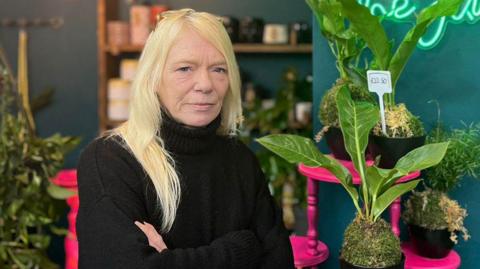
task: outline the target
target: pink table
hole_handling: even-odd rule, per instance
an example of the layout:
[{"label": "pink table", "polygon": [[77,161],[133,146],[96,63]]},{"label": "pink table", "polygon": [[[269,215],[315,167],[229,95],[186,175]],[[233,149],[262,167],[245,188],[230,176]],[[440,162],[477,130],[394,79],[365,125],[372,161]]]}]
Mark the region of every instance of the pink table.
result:
[{"label": "pink table", "polygon": [[[78,195],[74,195],[70,197],[66,201],[70,208],[70,210],[67,216],[68,221],[69,225],[67,235],[65,239],[65,252],[66,258],[65,265],[65,269],[78,269],[78,243],[76,233],[76,218],[78,211],[79,204],[79,200]],[[67,170],[63,170],[58,173],[56,177],[52,179],[52,182],[57,185],[71,190],[78,193],[77,186],[77,171],[74,169]]]},{"label": "pink table", "polygon": [[[298,169],[301,174],[307,177],[307,217],[308,225],[307,236],[291,236],[291,242],[294,253],[295,267],[310,267],[315,266],[326,260],[329,254],[328,247],[322,242],[317,240],[318,234],[317,228],[318,226],[318,193],[319,181],[334,183],[339,184],[338,179],[326,169],[322,168],[315,168],[299,164]],[[392,230],[398,237],[400,233],[398,224],[400,218],[401,204],[400,206],[401,199],[399,198],[394,201],[390,207],[391,220],[392,224]],[[355,170],[352,162],[339,160],[342,164],[349,170],[353,177],[353,184],[360,184],[360,178],[358,174]],[[421,173],[417,171],[406,176],[396,182],[404,182],[418,177]],[[372,165],[372,161],[366,163]]]}]

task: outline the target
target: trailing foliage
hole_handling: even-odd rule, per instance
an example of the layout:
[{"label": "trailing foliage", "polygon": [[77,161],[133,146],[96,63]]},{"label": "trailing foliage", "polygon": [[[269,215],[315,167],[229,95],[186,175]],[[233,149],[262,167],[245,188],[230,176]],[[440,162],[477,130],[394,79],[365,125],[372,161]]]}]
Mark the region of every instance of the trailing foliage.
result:
[{"label": "trailing foliage", "polygon": [[70,137],[63,137],[57,134],[44,139],[37,137],[29,127],[22,107],[14,90],[15,83],[0,49],[0,110],[1,116],[0,135],[0,268],[59,268],[47,258],[46,251],[50,242],[52,232],[62,232],[62,230],[55,227],[54,224],[65,210],[63,201],[54,198],[62,199],[72,194],[71,192],[55,186],[49,181],[62,167],[65,154],[78,144],[78,139]]},{"label": "trailing foliage", "polygon": [[439,191],[448,192],[458,185],[460,180],[466,176],[476,178],[480,175],[480,123],[467,125],[462,128],[451,130],[445,130],[440,125],[431,132],[427,138],[427,143],[449,142],[449,146],[446,154],[443,160],[437,165],[425,170],[425,177],[427,185],[431,188]]}]

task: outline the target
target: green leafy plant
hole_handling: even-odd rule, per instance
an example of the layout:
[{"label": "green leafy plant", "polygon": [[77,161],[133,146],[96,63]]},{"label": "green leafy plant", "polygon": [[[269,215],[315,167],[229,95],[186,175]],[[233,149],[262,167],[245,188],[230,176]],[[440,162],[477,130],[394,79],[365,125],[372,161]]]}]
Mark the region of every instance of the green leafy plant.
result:
[{"label": "green leafy plant", "polygon": [[335,97],[339,89],[347,85],[354,100],[366,101],[374,103],[375,101],[367,89],[365,75],[365,68],[359,68],[361,54],[365,47],[365,43],[353,29],[347,25],[343,14],[340,2],[336,0],[306,0],[307,3],[315,16],[322,34],[326,39],[330,49],[336,60],[336,66],[340,76],[330,89],[326,92],[321,101],[319,113],[319,119],[324,126],[328,126],[339,127],[338,114],[336,104]]},{"label": "green leafy plant", "polygon": [[[294,120],[292,109],[298,101],[311,100],[311,80],[307,78],[300,78],[297,71],[293,68],[288,68],[282,75],[282,86],[277,92],[274,100],[275,105],[267,109],[262,108],[261,100],[258,97],[252,104],[244,106],[245,120],[243,123],[244,130],[239,137],[247,144],[252,144],[252,137],[263,136],[269,134],[276,134],[285,132],[303,135],[307,135],[312,132],[311,121],[301,123]],[[306,187],[304,182],[296,169],[283,159],[267,150],[263,148],[258,148],[255,152],[263,170],[268,179],[275,198],[280,205],[287,199],[293,199],[292,204],[298,203],[302,206],[305,205]],[[284,212],[284,217],[287,228],[293,228],[293,222],[292,215],[288,220],[289,213]],[[284,189],[286,184],[292,187],[294,192],[292,197],[285,197]]]},{"label": "green leafy plant", "polygon": [[0,268],[59,268],[46,256],[46,250],[50,243],[51,237],[50,233],[63,233],[62,229],[57,228],[54,224],[65,210],[63,201],[59,200],[67,197],[73,193],[69,191],[55,186],[49,180],[62,168],[64,155],[78,144],[77,138],[54,135],[45,139],[37,137],[30,126],[18,96],[14,90],[16,84],[0,47],[0,111],[1,115],[0,138]]},{"label": "green leafy plant", "polygon": [[[342,13],[348,20],[354,32],[358,34],[366,43],[374,57],[371,66],[372,69],[388,70],[391,73],[392,93],[384,95],[386,109],[386,121],[393,121],[406,115],[410,117],[411,113],[398,115],[395,100],[397,82],[416,46],[419,40],[423,35],[431,24],[439,17],[453,15],[459,8],[464,0],[440,0],[420,12],[413,27],[407,33],[394,52],[392,54],[393,42],[389,41],[384,28],[379,17],[372,15],[368,8],[360,4],[355,0],[338,0],[341,4]],[[413,124],[406,127],[390,131],[390,133],[402,133],[415,135],[418,134],[423,135],[423,128],[418,118],[414,117],[405,122]],[[390,120],[388,114],[392,115],[395,118]],[[403,132],[406,128],[408,132]],[[381,135],[381,132],[376,133]]]},{"label": "green leafy plant", "polygon": [[432,230],[448,229],[451,235],[450,237],[453,242],[457,243],[457,232],[461,232],[465,241],[469,239],[468,231],[463,225],[465,217],[467,216],[467,211],[458,204],[458,202],[448,197],[447,193],[460,184],[461,179],[466,176],[478,179],[480,171],[480,124],[464,126],[464,128],[449,130],[445,130],[440,123],[431,132],[427,138],[428,143],[449,142],[449,146],[443,160],[438,164],[429,168],[424,171],[426,190],[422,191],[414,192],[406,202],[406,209],[403,214],[403,218],[408,223]]},{"label": "green leafy plant", "polygon": [[[401,195],[413,189],[418,184],[419,180],[415,180],[404,183],[395,184],[398,179],[414,171],[425,169],[438,163],[444,156],[448,143],[441,143],[425,145],[410,152],[399,160],[393,169],[382,169],[375,166],[366,166],[365,151],[367,146],[369,133],[378,120],[379,112],[375,105],[364,102],[356,102],[351,99],[347,87],[342,87],[336,97],[339,113],[340,125],[342,130],[346,148],[361,179],[361,183],[357,189],[352,181],[352,176],[347,169],[336,160],[319,152],[311,139],[289,134],[277,135],[271,135],[258,139],[259,143],[291,163],[302,163],[308,166],[322,167],[334,174],[350,196],[357,211],[357,216],[351,225],[370,226],[379,221],[380,216],[393,201]],[[395,254],[386,259],[381,258],[383,251],[372,253],[367,249],[360,249],[365,244],[359,245],[352,242],[344,241],[341,255],[345,260],[358,266],[376,267],[393,265],[399,262],[401,258],[401,252],[399,240],[395,244]],[[352,261],[347,249],[356,249],[361,253],[371,253],[372,257],[363,255]],[[346,235],[345,240],[351,237]]]}]

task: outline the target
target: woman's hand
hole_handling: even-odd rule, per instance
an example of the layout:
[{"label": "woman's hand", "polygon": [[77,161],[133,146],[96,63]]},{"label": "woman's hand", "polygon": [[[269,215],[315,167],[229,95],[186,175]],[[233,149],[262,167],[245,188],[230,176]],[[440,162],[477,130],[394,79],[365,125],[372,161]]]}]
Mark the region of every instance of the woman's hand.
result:
[{"label": "woman's hand", "polygon": [[167,247],[163,240],[161,236],[152,225],[146,222],[142,223],[137,221],[135,221],[135,225],[141,229],[148,239],[149,243],[150,246],[155,248],[158,252],[162,252],[163,250],[167,249]]}]

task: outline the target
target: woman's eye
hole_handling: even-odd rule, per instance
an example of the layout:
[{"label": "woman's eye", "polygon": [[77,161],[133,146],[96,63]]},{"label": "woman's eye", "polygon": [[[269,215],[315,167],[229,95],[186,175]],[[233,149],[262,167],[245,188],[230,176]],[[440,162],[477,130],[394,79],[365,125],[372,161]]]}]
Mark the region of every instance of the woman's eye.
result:
[{"label": "woman's eye", "polygon": [[185,67],[181,67],[177,69],[177,71],[184,72],[190,71],[191,69],[192,68],[187,66]]},{"label": "woman's eye", "polygon": [[215,69],[214,67],[214,72],[223,73],[227,73],[227,69],[225,68],[220,67],[216,67]]}]

